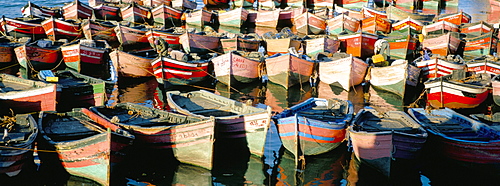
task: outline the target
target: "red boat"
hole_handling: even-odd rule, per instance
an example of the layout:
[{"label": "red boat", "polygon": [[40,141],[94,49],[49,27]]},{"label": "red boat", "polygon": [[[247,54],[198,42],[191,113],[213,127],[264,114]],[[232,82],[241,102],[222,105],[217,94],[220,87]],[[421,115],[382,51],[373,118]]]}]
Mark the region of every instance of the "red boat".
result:
[{"label": "red boat", "polygon": [[451,74],[453,70],[457,70],[464,69],[466,65],[464,61],[460,56],[456,56],[455,58],[448,59],[446,56],[432,55],[430,59],[424,61],[422,56],[413,61],[414,64],[418,67],[422,69],[422,75],[425,75],[424,78],[435,78]]},{"label": "red boat", "polygon": [[21,67],[28,69],[32,69],[37,71],[42,70],[51,70],[58,67],[64,67],[64,65],[61,65],[62,61],[62,56],[60,51],[60,47],[65,43],[62,42],[46,40],[37,40],[34,42],[25,44],[14,49],[18,61]]},{"label": "red boat", "polygon": [[294,25],[297,32],[297,33],[302,34],[308,35],[311,34],[320,34],[325,32],[326,28],[326,20],[309,12],[303,12],[305,13],[299,15],[294,18]]},{"label": "red boat", "polygon": [[118,77],[132,77],[136,78],[141,77],[149,77],[154,76],[153,69],[151,65],[151,60],[154,58],[140,56],[139,53],[134,54],[118,50],[113,50],[109,55],[116,73],[117,73]]},{"label": "red boat", "polygon": [[369,57],[373,56],[374,52],[374,47],[375,43],[378,39],[378,36],[370,33],[355,33],[353,34],[344,35],[340,35],[339,34],[338,39],[342,41],[341,44],[341,51],[351,54],[356,57],[363,58]]},{"label": "red boat", "polygon": [[402,30],[408,28],[418,33],[421,32],[424,26],[425,25],[421,22],[410,17],[407,18],[399,21],[393,24],[392,25],[392,30],[395,31]]},{"label": "red boat", "polygon": [[154,25],[162,26],[165,28],[175,27],[179,27],[182,26],[181,22],[182,10],[176,9],[166,5],[162,4],[155,7],[151,10],[154,21]]},{"label": "red boat", "polygon": [[47,36],[44,29],[41,24],[44,19],[42,18],[36,18],[32,19],[28,18],[17,18],[13,19],[3,16],[0,20],[0,32],[2,32],[4,36],[5,35],[9,35],[17,38],[24,37],[30,37],[33,39],[45,38]]},{"label": "red boat", "polygon": [[363,7],[362,10],[363,18],[375,17],[379,17],[384,19],[388,19],[388,17],[386,13],[375,10],[369,8]]},{"label": "red boat", "polygon": [[120,9],[118,6],[111,4],[102,4],[94,7],[94,13],[97,19],[108,20],[115,20],[119,21],[122,20],[121,14],[120,13]]},{"label": "red boat", "polygon": [[170,58],[166,57],[158,58],[151,60],[151,64],[153,71],[158,83],[163,84],[166,82],[170,85],[186,85],[195,84],[201,82],[205,80],[210,76],[210,72],[208,70],[210,60],[190,61],[183,61],[177,60]]},{"label": "red boat", "polygon": [[208,6],[215,6],[228,5],[229,1],[230,0],[203,0],[204,4]]},{"label": "red boat", "polygon": [[63,15],[64,19],[86,19],[91,17],[92,16],[93,8],[88,5],[82,3],[78,0],[73,1],[75,2],[71,2],[67,4],[62,7],[63,11]]},{"label": "red boat", "polygon": [[477,36],[488,33],[494,31],[494,27],[491,25],[483,21],[479,21],[481,22],[477,22],[465,24],[461,26],[460,32],[468,35]]},{"label": "red boat", "polygon": [[66,66],[80,73],[89,74],[85,72],[98,71],[95,69],[103,68],[105,63],[107,63],[104,56],[108,51],[111,47],[107,43],[106,41],[100,40],[79,40],[63,46],[61,48],[62,55]]},{"label": "red boat", "polygon": [[34,4],[29,1],[28,0],[28,4],[22,7],[21,10],[23,17],[40,17],[42,18],[47,17],[45,18],[52,17],[61,17],[60,10],[56,8],[52,8],[40,6]]},{"label": "red boat", "polygon": [[151,29],[146,32],[145,35],[151,45],[154,45],[154,40],[158,37],[162,38],[164,40],[168,43],[169,47],[170,48],[175,49],[179,49],[181,48],[180,41],[180,36],[183,34],[175,33],[171,30],[163,30]]},{"label": "red boat", "polygon": [[128,51],[134,51],[149,50],[151,49],[151,45],[149,43],[148,39],[145,34],[146,30],[141,27],[137,28],[130,27],[119,25],[117,25],[114,29],[114,30],[123,50]]},{"label": "red boat", "polygon": [[137,3],[133,3],[129,5],[120,9],[122,18],[123,20],[128,21],[132,23],[151,23],[150,16],[151,18],[151,13],[149,8],[142,6],[135,4]]},{"label": "red boat", "polygon": [[361,23],[362,29],[361,27],[362,32],[366,32],[374,34],[377,34],[378,32],[389,33],[391,30],[391,21],[385,18],[376,15],[372,17],[368,17],[362,20],[361,19]]},{"label": "red boat", "polygon": [[437,54],[442,56],[446,56],[450,54],[455,54],[461,42],[460,38],[459,33],[455,32],[450,32],[445,34],[439,35],[440,34],[433,35],[429,35],[425,37],[423,42],[422,43],[423,46],[426,47],[431,50],[433,54]]},{"label": "red boat", "polygon": [[435,18],[435,22],[442,21],[447,21],[456,25],[460,25],[464,23],[470,23],[472,19],[472,17],[468,14],[462,11],[459,12],[450,14],[445,14],[438,16]]},{"label": "red boat", "polygon": [[115,27],[117,26],[110,22],[104,22],[95,20],[87,19],[83,20],[82,27],[85,38],[91,40],[103,40],[107,41],[110,46],[114,47],[118,47],[119,43],[117,36],[114,30]]},{"label": "red boat", "polygon": [[66,39],[73,40],[79,38],[83,36],[80,24],[79,23],[75,23],[73,20],[69,20],[65,21],[64,20],[56,19],[53,17],[47,19],[41,23],[43,27],[48,38],[54,41],[61,39]]},{"label": "red boat", "polygon": [[356,32],[360,29],[361,25],[361,21],[355,18],[354,18],[342,13],[343,14],[338,15],[333,18],[327,20],[328,30],[329,34],[335,34],[337,35],[343,32]]}]

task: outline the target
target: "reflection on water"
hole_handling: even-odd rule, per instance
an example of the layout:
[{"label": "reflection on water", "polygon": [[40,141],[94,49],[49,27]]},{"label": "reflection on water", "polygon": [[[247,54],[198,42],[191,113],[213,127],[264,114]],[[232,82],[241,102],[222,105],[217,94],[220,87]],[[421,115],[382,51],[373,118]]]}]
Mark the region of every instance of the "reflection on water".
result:
[{"label": "reflection on water", "polygon": [[270,82],[268,82],[265,87],[265,104],[271,107],[273,111],[277,112],[281,112],[286,108],[288,108],[296,104],[304,101],[314,96],[312,95],[316,94],[316,87],[312,87],[307,83],[295,85],[287,89],[280,85]]},{"label": "reflection on water", "polygon": [[318,85],[318,98],[323,98],[327,99],[334,98],[345,100],[349,100],[353,103],[354,108],[355,113],[365,106],[364,93],[363,86],[359,85],[352,88],[351,91],[347,91],[342,88],[343,87],[338,86],[330,85],[320,81]]}]

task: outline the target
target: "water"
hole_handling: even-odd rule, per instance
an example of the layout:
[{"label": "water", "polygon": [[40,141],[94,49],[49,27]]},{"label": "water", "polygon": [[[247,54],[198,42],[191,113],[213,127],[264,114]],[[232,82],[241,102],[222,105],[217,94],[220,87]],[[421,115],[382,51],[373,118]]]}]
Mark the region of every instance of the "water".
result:
[{"label": "water", "polygon": [[[236,152],[227,150],[222,147],[216,151],[214,170],[210,171],[190,165],[185,165],[171,160],[164,152],[146,150],[138,151],[129,158],[114,178],[119,185],[265,185],[420,185],[493,185],[498,182],[500,173],[496,167],[486,165],[462,164],[449,160],[432,157],[424,157],[415,161],[396,161],[393,165],[394,174],[389,180],[371,167],[357,161],[344,145],[328,153],[313,157],[306,157],[306,165],[300,169],[296,168],[292,156],[282,147],[275,128],[270,129],[265,151],[265,157],[261,159],[249,155],[246,149]],[[402,110],[419,96],[421,89],[416,89],[414,97],[407,100],[403,100],[397,96],[387,92],[377,91],[369,87],[358,86],[348,92],[336,87],[320,83],[316,86],[305,84],[293,87],[287,90],[273,83],[262,84],[258,83],[249,84],[242,87],[229,87],[219,83],[215,83],[200,87],[175,87],[171,89],[194,90],[202,88],[213,91],[221,95],[240,101],[252,100],[254,105],[262,104],[271,106],[275,112],[279,112],[286,108],[312,97],[349,99],[353,102],[356,110],[368,105],[381,111],[396,110]],[[164,109],[165,104],[161,93],[154,78],[143,78],[141,79],[120,79],[108,103],[133,102]],[[38,167],[32,164],[32,169],[23,172],[19,177],[11,178],[0,177],[0,185],[67,185],[95,185],[93,181],[71,176],[59,172],[52,167]],[[491,16],[491,7],[487,6],[488,1],[460,0],[459,8],[473,16],[473,21],[488,20]],[[26,4],[28,0],[16,1],[0,0],[0,10],[6,17],[21,17],[20,8]],[[32,0],[34,4],[52,7],[57,6],[63,6],[67,0]],[[478,108],[486,109],[491,100]]]}]

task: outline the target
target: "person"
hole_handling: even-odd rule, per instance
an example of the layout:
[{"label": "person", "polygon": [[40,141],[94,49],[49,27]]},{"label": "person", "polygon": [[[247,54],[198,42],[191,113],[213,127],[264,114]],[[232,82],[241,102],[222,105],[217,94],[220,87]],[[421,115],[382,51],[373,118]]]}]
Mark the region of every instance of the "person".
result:
[{"label": "person", "polygon": [[429,57],[432,56],[432,52],[429,48],[425,47],[423,47],[421,53],[423,61],[424,60],[428,60],[432,59]]},{"label": "person", "polygon": [[160,37],[156,37],[154,41],[154,46],[152,46],[156,51],[159,55],[163,56],[167,56],[168,55],[168,51],[169,45],[164,39]]}]

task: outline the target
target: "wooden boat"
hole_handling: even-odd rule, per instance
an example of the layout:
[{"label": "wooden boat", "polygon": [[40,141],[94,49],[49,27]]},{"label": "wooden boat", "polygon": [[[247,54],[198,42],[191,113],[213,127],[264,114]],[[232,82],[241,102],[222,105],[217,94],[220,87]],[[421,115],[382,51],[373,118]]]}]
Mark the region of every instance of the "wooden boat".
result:
[{"label": "wooden boat", "polygon": [[310,38],[305,40],[305,46],[304,50],[306,55],[312,58],[316,58],[314,57],[319,53],[327,52],[332,54],[337,52],[340,46],[340,41],[335,38],[336,37],[330,37],[325,35],[323,36],[309,36]]},{"label": "wooden boat", "polygon": [[326,8],[332,10],[334,9],[335,0],[311,0],[307,2],[306,2],[307,4],[308,2],[307,7],[312,7],[313,9],[317,9]]},{"label": "wooden boat", "polygon": [[66,4],[62,7],[63,18],[67,20],[70,19],[76,19],[74,20],[81,19],[86,19],[91,17],[94,10],[92,7],[83,3],[78,0],[74,0],[73,2],[70,2]]},{"label": "wooden boat", "polygon": [[386,9],[387,14],[388,12],[388,17],[389,19],[399,21],[404,20],[409,18],[423,22],[430,22],[435,18],[435,14],[434,14],[414,13],[406,11],[397,7],[393,6],[388,6]]},{"label": "wooden boat", "polygon": [[342,51],[352,55],[356,57],[363,58],[370,57],[374,55],[374,45],[377,40],[378,40],[378,36],[373,34],[361,32],[362,33],[356,33],[343,35],[339,35],[337,39],[341,41],[340,49]]},{"label": "wooden boat", "polygon": [[390,111],[381,113],[372,108],[364,108],[359,111],[353,120],[351,125],[348,129],[350,141],[356,158],[373,166],[387,176],[391,175],[391,166],[392,159],[396,160],[414,160],[418,158],[421,153],[422,148],[427,139],[428,135],[427,131],[408,115],[403,111]]},{"label": "wooden boat", "polygon": [[360,29],[361,21],[355,18],[354,18],[342,13],[332,18],[327,20],[327,24],[328,28],[327,32],[334,35],[338,35],[342,33],[349,32],[356,32]]},{"label": "wooden boat", "polygon": [[120,7],[116,5],[112,4],[101,4],[93,7],[94,11],[94,14],[96,19],[107,20],[111,20],[120,21],[122,20]]},{"label": "wooden boat", "polygon": [[13,41],[6,37],[0,37],[0,68],[4,68],[9,66],[11,65],[15,65],[18,63],[16,57],[14,50],[14,48],[21,46],[23,44]]},{"label": "wooden boat", "polygon": [[277,39],[271,38],[273,39],[268,39],[264,38],[264,42],[265,40],[267,54],[270,56],[275,54],[280,53],[285,54],[283,53],[287,53],[290,51],[288,49],[292,47],[296,50],[298,51],[301,45],[301,41],[298,40],[294,38],[283,38]]},{"label": "wooden boat", "polygon": [[186,9],[196,9],[197,5],[198,4],[194,1],[188,0],[171,0],[171,5],[173,8],[185,10]]},{"label": "wooden boat", "polygon": [[97,121],[104,121],[103,117],[96,121],[90,118],[95,115],[86,108],[80,108],[67,112],[58,113],[42,111],[39,115],[38,125],[41,137],[38,143],[39,155],[41,161],[46,164],[56,167],[64,168],[69,174],[93,180],[103,185],[111,185],[111,176],[117,164],[123,161],[128,150],[127,149],[133,142],[134,136],[123,130],[114,124],[108,122],[104,126]]},{"label": "wooden boat", "polygon": [[467,70],[472,72],[481,73],[487,73],[493,76],[500,74],[500,61],[496,58],[490,55],[491,56],[483,56],[466,61]]},{"label": "wooden boat", "polygon": [[294,25],[297,32],[299,34],[309,35],[310,34],[315,35],[323,33],[325,33],[326,27],[326,21],[325,19],[314,14],[309,12],[305,12],[295,17],[294,18]]},{"label": "wooden boat", "polygon": [[217,80],[229,86],[233,86],[240,83],[250,83],[255,81],[261,78],[261,74],[264,69],[263,64],[264,66],[263,60],[256,60],[247,56],[244,56],[235,51],[234,51],[216,57],[211,60],[213,64],[215,76]]},{"label": "wooden boat", "polygon": [[466,68],[466,65],[464,60],[459,56],[449,56],[432,55],[430,59],[426,60],[424,60],[422,56],[414,60],[413,63],[418,67],[422,69],[422,73],[423,77],[428,79],[435,78],[451,74],[453,70],[458,70]]},{"label": "wooden boat", "polygon": [[103,106],[90,107],[90,110],[106,120],[128,131],[136,137],[135,142],[139,146],[152,149],[165,149],[172,150],[174,157],[182,163],[190,164],[211,170],[213,165],[213,154],[215,138],[215,119],[212,117],[206,118],[191,116],[187,116],[171,112],[169,112],[133,103],[119,103],[111,107]]},{"label": "wooden boat", "polygon": [[203,35],[192,33],[187,32],[183,34],[182,34],[179,39],[183,49],[186,53],[197,53],[202,54],[218,52],[219,51],[220,43],[220,38],[215,36]]},{"label": "wooden boat", "polygon": [[119,42],[116,33],[113,29],[118,25],[111,23],[113,22],[106,22],[88,19],[82,21],[82,25],[83,33],[86,39],[91,40],[103,40],[107,41],[108,44],[113,47],[117,47],[119,46]]},{"label": "wooden boat", "polygon": [[340,146],[345,139],[346,129],[354,116],[354,109],[352,104],[349,100],[314,98],[310,98],[305,101],[291,107],[273,117],[277,125],[280,138],[285,148],[297,157],[305,155],[317,155],[326,153]]},{"label": "wooden boat", "polygon": [[440,108],[447,107],[452,109],[471,108],[475,108],[486,100],[490,92],[491,75],[484,73],[465,75],[464,71],[459,71],[452,74],[428,80],[424,82],[425,88],[427,91],[427,101],[433,108]]},{"label": "wooden boat", "polygon": [[94,72],[98,69],[107,66],[107,57],[104,56],[111,48],[105,40],[90,40],[82,39],[71,43],[61,46],[61,51],[63,58],[66,67],[70,68],[80,73],[86,74],[89,73]]},{"label": "wooden boat", "polygon": [[213,16],[215,16],[215,14],[209,11],[202,9],[196,9],[198,10],[189,11],[185,13],[186,28],[194,28],[198,31],[203,31],[204,27],[207,26],[211,26],[213,23]]},{"label": "wooden boat", "polygon": [[392,30],[395,31],[399,31],[408,28],[410,29],[412,33],[421,33],[424,26],[425,25],[421,22],[410,17],[401,20],[392,24]]},{"label": "wooden boat", "polygon": [[493,100],[496,105],[500,105],[500,76],[498,75],[494,75],[496,76],[492,77],[491,82],[492,90],[492,94]]},{"label": "wooden boat", "polygon": [[334,53],[331,57],[323,58],[318,58],[319,63],[318,72],[320,81],[330,85],[337,85],[348,91],[354,86],[358,85],[363,82],[367,71],[368,65],[365,61],[351,55],[342,52],[340,53]]},{"label": "wooden boat", "polygon": [[478,164],[482,164],[497,165],[500,161],[498,157],[500,153],[499,147],[500,143],[500,135],[498,131],[481,122],[476,121],[453,110],[448,108],[427,110],[420,108],[410,108],[408,111],[413,118],[428,131],[429,135],[427,144],[430,152],[435,155],[463,162]]},{"label": "wooden boat", "polygon": [[294,20],[297,16],[302,14],[307,11],[307,8],[301,6],[299,7],[289,7],[280,10],[279,18],[278,22],[283,22],[283,21],[287,22],[290,21],[293,23]]},{"label": "wooden boat", "polygon": [[334,11],[339,14],[344,14],[356,19],[360,20],[364,19],[363,15],[361,11],[356,11],[359,10],[361,10],[361,8],[360,8],[356,10],[353,10],[349,8],[340,6],[336,4],[334,4]]},{"label": "wooden boat", "polygon": [[232,0],[232,4],[233,3],[235,7],[253,7],[253,5],[256,0]]},{"label": "wooden boat", "polygon": [[145,34],[150,44],[150,45],[154,45],[154,40],[158,37],[162,38],[162,39],[168,43],[168,47],[177,50],[181,48],[180,39],[181,34],[169,29],[165,30],[153,29],[149,29]]},{"label": "wooden boat", "polygon": [[205,6],[211,7],[209,6],[218,6],[229,5],[227,4],[231,1],[227,0],[203,0],[203,4],[204,2]]},{"label": "wooden boat", "polygon": [[438,21],[440,22],[435,22],[431,24],[427,25],[424,26],[422,30],[422,34],[426,36],[426,35],[437,34],[443,34],[449,32],[459,32],[459,27],[456,25],[452,23],[445,21]]},{"label": "wooden boat", "polygon": [[493,31],[488,33],[477,36],[467,37],[464,38],[465,42],[465,45],[463,51],[463,55],[465,59],[468,59],[480,57],[486,55],[492,55],[496,53],[498,42],[498,38],[494,35]]},{"label": "wooden boat", "polygon": [[12,117],[5,117],[0,119],[1,126],[0,128],[4,133],[2,140],[0,140],[0,173],[12,177],[17,176],[26,166],[34,161],[32,148],[33,150],[39,129],[36,120],[29,114],[17,114]]},{"label": "wooden boat", "polygon": [[60,67],[64,67],[64,65],[61,65],[62,61],[62,57],[61,53],[60,48],[64,43],[62,42],[43,39],[44,40],[37,40],[31,43],[27,43],[14,49],[18,61],[21,67],[37,70],[37,71],[42,70],[46,70],[55,68]]},{"label": "wooden boat", "polygon": [[172,1],[170,0],[142,0],[143,6],[150,7],[154,7],[162,5],[165,5],[171,7],[172,5]]},{"label": "wooden boat", "polygon": [[[114,83],[100,79],[78,73],[77,72],[64,70],[46,73],[47,70],[42,70],[38,75],[41,80],[47,82],[51,82],[57,85],[58,94],[59,101],[57,105],[57,111],[69,111],[73,108],[86,108],[92,106],[99,106],[104,105],[107,100],[107,93],[112,91]],[[58,81],[53,82],[48,79],[48,77],[56,77]]]},{"label": "wooden boat", "polygon": [[146,23],[151,24],[151,17],[150,15],[151,13],[149,8],[142,6],[139,5],[135,3],[132,3],[127,6],[123,7],[120,8],[121,15],[123,20],[128,21],[132,23]]},{"label": "wooden boat", "polygon": [[460,30],[461,33],[466,34],[468,35],[466,36],[477,36],[491,32],[494,30],[494,27],[491,25],[483,21],[478,21],[480,22],[469,23],[461,25]]},{"label": "wooden boat", "polygon": [[362,32],[373,33],[371,34],[376,34],[379,32],[385,33],[386,34],[390,32],[391,32],[391,21],[387,19],[380,17],[376,15],[377,16],[365,18],[362,20],[361,21],[361,28]]},{"label": "wooden boat", "polygon": [[369,79],[370,83],[373,87],[393,93],[403,98],[405,97],[406,89],[410,86],[414,87],[417,86],[421,69],[417,67],[412,65],[405,60],[395,60],[390,66],[380,67],[374,67],[370,69],[370,75]]},{"label": "wooden boat", "polygon": [[423,12],[431,14],[439,14],[440,10],[442,6],[441,0],[419,0],[417,1],[415,6],[417,10],[421,10]]},{"label": "wooden boat", "polygon": [[174,59],[167,57],[158,57],[150,61],[151,65],[153,69],[154,76],[155,76],[159,84],[163,84],[164,86],[177,85],[189,85],[198,84],[208,79],[211,73],[209,70],[209,66],[210,60],[202,60],[182,61]]},{"label": "wooden boat", "polygon": [[119,24],[114,28],[114,32],[115,32],[121,48],[126,51],[134,51],[149,50],[151,49],[151,45],[149,43],[148,39],[145,35],[147,31],[141,26],[136,27],[132,27],[124,26]]},{"label": "wooden boat", "polygon": [[429,35],[425,37],[422,43],[423,47],[426,47],[431,50],[433,54],[437,54],[442,56],[446,56],[451,54],[455,54],[461,42],[460,38],[459,33],[455,32],[449,32],[445,34],[431,35]]},{"label": "wooden boat", "polygon": [[464,23],[470,23],[472,19],[471,15],[468,14],[462,11],[460,11],[460,12],[448,14],[443,14],[436,17],[435,18],[435,22],[442,21],[446,21],[452,23],[456,25],[460,25]]},{"label": "wooden boat", "polygon": [[241,8],[236,8],[229,11],[225,12],[218,13],[218,17],[219,23],[221,26],[227,26],[239,28],[247,19],[249,11],[245,9],[240,7]]},{"label": "wooden boat", "polygon": [[20,18],[13,18],[15,19],[4,17],[6,16],[2,16],[2,18],[0,18],[0,31],[3,35],[7,35],[12,36],[16,38],[27,37],[29,37],[35,40],[38,39],[47,37],[41,23],[44,19],[45,18],[36,18],[32,19]]},{"label": "wooden boat", "polygon": [[137,55],[119,50],[113,50],[109,55],[116,73],[120,77],[150,77],[154,75],[152,66],[150,62],[153,58]]},{"label": "wooden boat", "polygon": [[256,27],[263,27],[276,28],[277,26],[280,14],[281,9],[276,9],[272,10],[259,10],[255,19],[255,23]]},{"label": "wooden boat", "polygon": [[29,2],[24,6],[21,8],[21,12],[24,18],[25,17],[37,17],[41,18],[58,17],[62,17],[60,10],[61,9],[51,7],[39,6],[35,4],[34,5],[31,1],[27,1]]},{"label": "wooden boat", "polygon": [[174,27],[178,27],[182,26],[181,19],[182,14],[182,10],[176,9],[171,7],[164,4],[161,4],[151,9],[152,16],[154,21],[154,25],[158,26],[162,26],[166,28]]},{"label": "wooden boat", "polygon": [[304,83],[309,81],[313,73],[316,69],[316,63],[296,56],[289,53],[285,54],[278,53],[265,59],[266,67],[266,72],[270,81],[280,85],[286,88],[289,88],[295,85]]},{"label": "wooden boat", "polygon": [[296,8],[297,7],[304,7],[304,5],[305,1],[301,0],[289,0],[285,1],[286,3],[286,7]]},{"label": "wooden boat", "polygon": [[386,13],[384,12],[378,11],[371,8],[363,7],[362,6],[361,12],[363,16],[363,20],[364,19],[371,17],[378,17],[384,19],[388,19],[388,17]]},{"label": "wooden boat", "polygon": [[57,86],[54,84],[44,83],[44,82],[25,79],[11,75],[5,74],[0,74],[2,87],[0,94],[0,103],[2,106],[0,110],[4,115],[11,114],[11,110],[17,114],[22,113],[26,113],[42,111],[55,111],[58,99],[57,94]]},{"label": "wooden boat", "polygon": [[168,104],[173,110],[182,114],[196,116],[206,118],[210,116],[214,116],[216,120],[216,139],[237,139],[246,138],[247,146],[251,153],[259,157],[263,156],[264,145],[266,140],[266,136],[271,118],[271,109],[268,107],[265,109],[249,106],[243,103],[224,97],[215,94],[204,90],[200,90],[183,93],[178,92],[180,91],[168,91],[166,94]]},{"label": "wooden boat", "polygon": [[417,48],[418,39],[417,38],[413,36],[411,28],[408,27],[402,30],[394,31],[393,31],[389,34],[388,34],[387,38],[383,38],[389,42],[389,47],[390,55],[392,59],[400,59],[409,60],[414,59],[414,56],[416,52]]},{"label": "wooden boat", "polygon": [[[282,0],[257,0],[258,2],[258,10],[260,11],[264,9],[271,9],[279,8],[281,6]],[[284,0],[283,3],[285,3]]]},{"label": "wooden boat", "polygon": [[41,22],[41,24],[48,38],[54,41],[61,39],[67,39],[71,41],[75,39],[83,37],[83,36],[80,23],[76,22],[73,20],[64,20],[56,19],[53,17],[49,18],[48,18]]},{"label": "wooden boat", "polygon": [[235,50],[244,51],[248,52],[257,51],[260,46],[261,40],[260,36],[259,36],[255,34],[249,34],[245,35],[235,35],[234,37],[222,38],[220,40],[223,52],[228,53]]},{"label": "wooden boat", "polygon": [[366,4],[368,0],[340,0],[336,2],[340,5],[342,5],[343,8],[352,9],[356,9],[361,10]]}]

